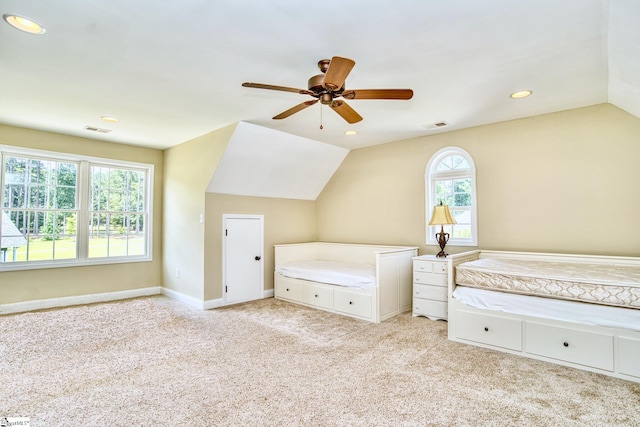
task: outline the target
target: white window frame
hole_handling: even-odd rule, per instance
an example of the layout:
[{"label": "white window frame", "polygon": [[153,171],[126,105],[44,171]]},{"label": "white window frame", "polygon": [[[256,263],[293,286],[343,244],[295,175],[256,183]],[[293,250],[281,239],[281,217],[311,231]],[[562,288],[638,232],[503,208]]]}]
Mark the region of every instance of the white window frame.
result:
[{"label": "white window frame", "polygon": [[[47,151],[12,146],[0,145],[0,195],[4,195],[4,155],[14,156],[35,157],[59,161],[79,163],[77,179],[77,207],[78,213],[76,221],[76,258],[70,259],[35,261],[7,262],[0,263],[0,272],[7,271],[82,266],[142,262],[149,262],[153,260],[153,197],[154,165],[143,163]],[[88,250],[89,227],[88,222],[91,191],[91,182],[90,169],[91,165],[100,165],[115,168],[135,169],[146,171],[145,204],[147,219],[145,234],[145,254],[113,257],[88,257]]]},{"label": "white window frame", "polygon": [[[471,222],[471,238],[455,238],[451,236],[447,245],[456,246],[477,246],[477,205],[476,172],[475,163],[469,153],[460,147],[450,146],[439,150],[432,156],[427,165],[425,172],[425,185],[426,193],[425,197],[426,205],[426,245],[438,245],[438,240],[434,237],[436,233],[440,232],[440,226],[428,226],[435,205],[440,203],[436,199],[436,181],[449,180],[464,178],[469,178],[471,181],[471,191],[472,205],[470,210]],[[463,157],[469,164],[471,168],[468,169],[439,172],[435,170],[439,163],[451,155],[457,155]]]}]

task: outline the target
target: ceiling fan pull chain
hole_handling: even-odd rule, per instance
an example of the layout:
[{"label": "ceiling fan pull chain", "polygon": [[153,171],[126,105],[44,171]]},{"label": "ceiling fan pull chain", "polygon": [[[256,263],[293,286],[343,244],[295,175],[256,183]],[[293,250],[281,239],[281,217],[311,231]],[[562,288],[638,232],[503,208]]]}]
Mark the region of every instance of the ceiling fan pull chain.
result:
[{"label": "ceiling fan pull chain", "polygon": [[322,104],[320,104],[320,130],[324,129],[323,128],[323,124],[322,123],[323,119],[322,112]]}]

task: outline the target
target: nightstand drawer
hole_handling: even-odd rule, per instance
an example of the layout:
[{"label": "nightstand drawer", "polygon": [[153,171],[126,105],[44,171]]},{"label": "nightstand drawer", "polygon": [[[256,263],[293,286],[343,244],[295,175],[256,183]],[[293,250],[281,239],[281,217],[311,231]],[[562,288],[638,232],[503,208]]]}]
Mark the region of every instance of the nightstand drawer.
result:
[{"label": "nightstand drawer", "polygon": [[434,264],[434,268],[433,272],[437,274],[447,274],[447,266],[448,264],[444,262],[435,262]]},{"label": "nightstand drawer", "polygon": [[418,298],[414,298],[413,303],[413,314],[417,316],[419,315],[426,316],[431,318],[446,319],[448,318],[447,302],[437,301],[425,299]]},{"label": "nightstand drawer", "polygon": [[447,286],[447,274],[441,274],[421,272],[414,272],[414,284],[423,284],[439,286]]},{"label": "nightstand drawer", "polygon": [[413,267],[415,272],[425,272],[429,273],[433,272],[433,264],[435,264],[431,261],[417,261],[417,260],[413,262]]},{"label": "nightstand drawer", "polygon": [[447,288],[444,286],[438,286],[428,285],[414,284],[414,297],[441,301],[447,301]]},{"label": "nightstand drawer", "polygon": [[441,274],[447,274],[447,263],[445,262],[432,261],[422,260],[415,260],[413,266],[415,272],[419,272]]}]

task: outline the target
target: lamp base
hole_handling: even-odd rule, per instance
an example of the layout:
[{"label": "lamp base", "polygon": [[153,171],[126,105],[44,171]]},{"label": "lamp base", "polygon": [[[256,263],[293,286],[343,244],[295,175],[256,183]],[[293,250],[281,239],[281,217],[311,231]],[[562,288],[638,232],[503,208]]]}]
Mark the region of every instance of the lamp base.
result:
[{"label": "lamp base", "polygon": [[435,256],[438,257],[447,257],[448,254],[445,251],[445,247],[448,241],[450,236],[449,233],[445,233],[444,230],[443,226],[441,226],[441,231],[440,233],[436,233],[436,238],[440,247],[440,252]]},{"label": "lamp base", "polygon": [[436,257],[445,257],[445,259],[448,255],[449,254],[444,251],[445,250],[441,250],[437,255],[436,253]]}]

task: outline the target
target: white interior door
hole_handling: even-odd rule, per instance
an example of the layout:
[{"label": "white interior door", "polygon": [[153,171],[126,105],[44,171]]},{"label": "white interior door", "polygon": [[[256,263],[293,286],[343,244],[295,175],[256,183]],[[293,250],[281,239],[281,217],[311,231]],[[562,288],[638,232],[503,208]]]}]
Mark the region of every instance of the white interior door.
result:
[{"label": "white interior door", "polygon": [[230,304],[262,298],[264,278],[263,273],[263,228],[264,218],[260,215],[236,215],[224,214],[223,219],[224,232],[223,239],[224,243],[223,260],[223,287],[224,302]]}]

